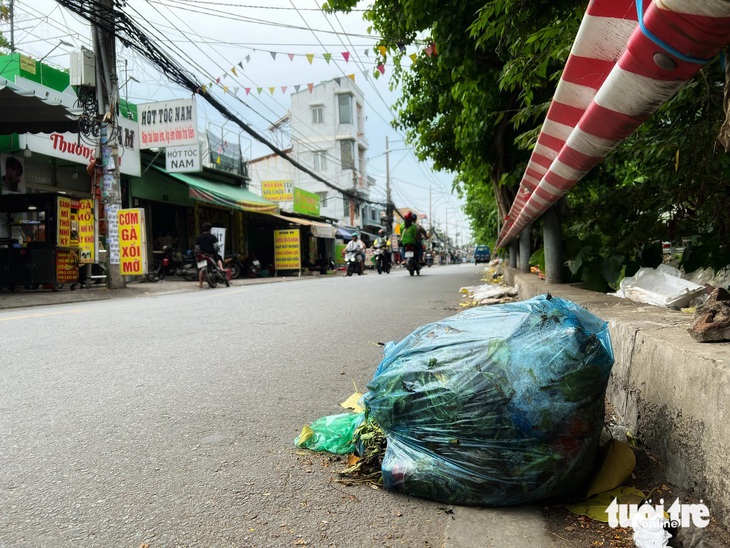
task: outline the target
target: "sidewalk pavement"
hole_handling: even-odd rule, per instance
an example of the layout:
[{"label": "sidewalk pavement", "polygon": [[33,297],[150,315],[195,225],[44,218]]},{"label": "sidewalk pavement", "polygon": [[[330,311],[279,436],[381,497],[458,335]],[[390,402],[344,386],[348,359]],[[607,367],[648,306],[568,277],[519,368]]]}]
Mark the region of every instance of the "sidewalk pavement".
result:
[{"label": "sidewalk pavement", "polygon": [[[14,291],[0,289],[0,309],[6,309],[103,300],[115,298],[133,298],[154,295],[169,294],[190,291],[206,291],[210,290],[205,282],[203,290],[197,287],[197,281],[186,281],[181,278],[169,277],[161,282],[149,282],[144,278],[126,283],[126,287],[122,289],[107,289],[104,284],[93,285],[80,289],[71,290],[69,284],[65,284],[63,288],[56,291],[49,289],[40,288],[33,290],[16,287]],[[276,283],[319,278],[319,273],[312,273],[307,275],[245,279],[235,279],[230,281],[231,287],[267,283]],[[326,276],[332,276],[337,274],[330,274]]]}]

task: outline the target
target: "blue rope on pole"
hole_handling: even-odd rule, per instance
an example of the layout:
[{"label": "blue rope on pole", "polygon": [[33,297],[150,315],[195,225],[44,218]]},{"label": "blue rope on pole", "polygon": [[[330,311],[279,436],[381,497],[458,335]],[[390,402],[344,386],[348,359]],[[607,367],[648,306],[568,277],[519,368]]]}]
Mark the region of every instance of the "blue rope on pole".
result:
[{"label": "blue rope on pole", "polygon": [[639,26],[643,34],[649,39],[657,45],[672,55],[681,60],[687,62],[704,65],[713,59],[699,59],[687,56],[681,53],[652,34],[645,26],[643,20],[643,0],[636,0],[637,14]]}]

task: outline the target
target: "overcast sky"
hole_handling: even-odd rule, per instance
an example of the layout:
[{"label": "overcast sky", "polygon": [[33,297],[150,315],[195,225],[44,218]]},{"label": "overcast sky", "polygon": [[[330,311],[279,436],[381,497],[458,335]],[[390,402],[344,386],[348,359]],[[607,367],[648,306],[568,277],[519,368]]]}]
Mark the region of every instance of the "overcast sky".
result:
[{"label": "overcast sky", "polygon": [[[178,62],[201,82],[213,83],[216,97],[262,135],[273,139],[266,127],[287,113],[295,86],[305,89],[307,84],[352,75],[365,96],[366,128],[369,144],[368,174],[377,180],[372,198],[385,199],[385,138],[390,140],[390,167],[394,201],[397,207],[411,207],[428,214],[430,189],[433,218],[443,229],[448,218],[450,236],[459,231],[461,243],[468,239],[468,222],[460,210],[461,202],[451,194],[452,175],[433,172],[427,164],[418,163],[403,141],[403,137],[388,124],[393,118],[391,108],[399,93],[388,90],[392,65],[385,64],[384,75],[377,79],[372,75],[377,69],[373,47],[377,38],[368,34],[361,10],[345,15],[325,15],[319,10],[319,0],[128,0],[125,11]],[[58,5],[54,0],[15,0],[15,49],[40,59],[62,40],[91,47],[89,25]],[[120,94],[135,104],[189,96],[188,92],[169,82],[166,77],[134,51],[122,48],[118,60]],[[199,124],[207,122],[220,129],[225,120],[204,101],[198,101]],[[242,133],[241,139],[244,155],[254,157],[271,151]],[[46,62],[67,68],[70,48],[62,44],[46,58]],[[229,121],[222,130],[230,140],[236,140],[239,132]],[[4,22],[0,28],[9,37],[9,25]],[[409,47],[407,54],[419,53],[419,47]]]}]

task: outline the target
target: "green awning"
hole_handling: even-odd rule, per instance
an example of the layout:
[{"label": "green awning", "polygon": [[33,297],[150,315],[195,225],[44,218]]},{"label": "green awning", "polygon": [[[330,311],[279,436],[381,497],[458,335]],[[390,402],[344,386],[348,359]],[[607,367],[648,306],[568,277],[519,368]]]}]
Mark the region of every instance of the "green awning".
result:
[{"label": "green awning", "polygon": [[206,179],[197,174],[183,173],[165,173],[169,176],[189,186],[189,194],[192,199],[224,207],[250,212],[269,214],[275,214],[279,212],[278,204],[267,200],[245,189]]}]

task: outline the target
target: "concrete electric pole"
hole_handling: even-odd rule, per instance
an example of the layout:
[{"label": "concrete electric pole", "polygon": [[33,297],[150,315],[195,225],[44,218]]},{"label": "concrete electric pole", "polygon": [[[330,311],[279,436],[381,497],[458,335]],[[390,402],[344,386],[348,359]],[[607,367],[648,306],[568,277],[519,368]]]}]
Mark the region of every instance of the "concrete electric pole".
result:
[{"label": "concrete electric pole", "polygon": [[[119,94],[116,67],[115,40],[114,32],[96,26],[93,31],[97,78],[97,98],[100,118],[100,137],[102,176],[102,199],[106,224],[107,266],[107,287],[111,289],[121,289],[126,285],[120,271],[120,252],[117,213],[122,207],[118,150],[119,133],[117,123],[117,114]],[[101,6],[112,13],[114,9],[113,0],[100,0]],[[114,21],[113,16],[109,16],[108,21]]]},{"label": "concrete electric pole", "polygon": [[391,184],[389,162],[389,141],[387,135],[385,140],[386,148],[385,152],[386,158],[386,232],[389,238],[393,231],[393,206],[391,196]]}]

